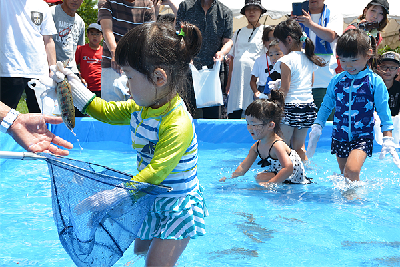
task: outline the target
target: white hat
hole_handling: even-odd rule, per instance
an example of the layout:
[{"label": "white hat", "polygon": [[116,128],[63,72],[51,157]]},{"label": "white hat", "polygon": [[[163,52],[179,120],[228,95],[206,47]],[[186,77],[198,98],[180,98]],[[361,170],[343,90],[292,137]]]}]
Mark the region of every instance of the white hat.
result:
[{"label": "white hat", "polygon": [[92,29],[96,29],[100,31],[101,33],[102,31],[101,26],[97,23],[92,23],[88,26],[87,30]]}]

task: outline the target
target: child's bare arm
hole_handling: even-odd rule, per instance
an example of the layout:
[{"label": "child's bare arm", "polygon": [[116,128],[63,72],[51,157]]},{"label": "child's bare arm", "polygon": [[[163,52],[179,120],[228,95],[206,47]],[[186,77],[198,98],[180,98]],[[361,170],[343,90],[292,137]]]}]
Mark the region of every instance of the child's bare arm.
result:
[{"label": "child's bare arm", "polygon": [[[257,158],[257,154],[255,149],[256,143],[251,147],[251,148],[247,156],[243,161],[232,174],[230,178],[235,178],[244,175],[249,169]],[[228,178],[224,177],[219,180],[221,182],[223,182]]]},{"label": "child's bare arm", "polygon": [[282,61],[281,66],[281,86],[280,90],[284,93],[285,97],[286,97],[290,87],[291,77],[291,71],[289,67],[284,63]]},{"label": "child's bare arm", "polygon": [[253,75],[251,76],[250,85],[251,89],[256,97],[258,97],[260,93],[257,88],[257,77]]}]

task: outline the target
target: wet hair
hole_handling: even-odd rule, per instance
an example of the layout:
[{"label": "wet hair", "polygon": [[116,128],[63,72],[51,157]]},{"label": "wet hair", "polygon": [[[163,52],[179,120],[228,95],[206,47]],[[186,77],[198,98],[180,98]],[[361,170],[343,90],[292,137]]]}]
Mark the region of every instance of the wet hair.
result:
[{"label": "wet hair", "polygon": [[269,25],[265,27],[263,31],[262,39],[262,43],[263,42],[269,41],[269,33],[274,31],[275,27],[276,26],[271,26]]},{"label": "wet hair", "polygon": [[356,57],[359,55],[365,56],[369,55],[369,51],[372,47],[371,42],[374,42],[375,39],[373,37],[369,37],[364,30],[356,29],[349,29],[342,35],[337,39],[336,54],[340,57]]},{"label": "wet hair", "polygon": [[276,89],[272,89],[270,95],[270,99],[258,99],[254,101],[246,108],[245,113],[246,116],[251,116],[261,121],[266,124],[272,121],[275,123],[274,131],[277,135],[282,136],[280,125],[283,115],[283,110],[285,101],[284,98],[284,94],[280,91]]},{"label": "wet hair", "polygon": [[[301,46],[301,42],[300,39],[303,34],[302,29],[300,25],[296,20],[292,19],[288,19],[279,23],[275,28],[274,33],[274,37],[275,37],[286,45],[286,39],[289,35],[297,45]],[[315,55],[314,51],[315,47],[313,43],[309,37],[305,41],[305,54],[309,60],[318,66],[325,66],[326,62],[319,56]]]},{"label": "wet hair", "polygon": [[182,23],[181,28],[185,36],[178,35],[172,23],[168,23],[156,22],[154,23],[144,23],[132,29],[121,38],[118,43],[115,54],[116,63],[122,66],[128,66],[145,75],[150,82],[154,84],[153,75],[155,68],[161,68],[168,74],[167,86],[171,91],[176,90],[185,102],[190,114],[194,114],[195,108],[190,101],[191,92],[189,92],[187,79],[189,70],[189,63],[200,51],[202,40],[201,32],[196,26],[188,23]]},{"label": "wet hair", "polygon": [[[386,9],[381,6],[383,11],[383,18],[379,24],[378,29],[378,31],[381,31],[387,26],[388,22],[388,14],[386,10]],[[365,19],[365,15],[368,9],[374,5],[371,3],[370,3],[364,8],[363,12],[364,13],[357,18],[360,20],[361,20]]]}]

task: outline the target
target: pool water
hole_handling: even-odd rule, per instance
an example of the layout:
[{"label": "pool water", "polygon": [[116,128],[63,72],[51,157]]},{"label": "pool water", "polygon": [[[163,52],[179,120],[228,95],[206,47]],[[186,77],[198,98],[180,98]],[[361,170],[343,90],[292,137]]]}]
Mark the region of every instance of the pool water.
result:
[{"label": "pool water", "polygon": [[[247,155],[252,142],[234,143],[215,143],[199,141],[198,176],[203,187],[210,216],[206,218],[206,235],[192,240],[178,261],[177,266],[342,266],[400,266],[400,170],[388,158],[379,161],[379,153],[374,151],[372,158],[368,158],[362,169],[360,183],[348,184],[342,177],[334,174],[340,172],[336,160],[327,144],[318,147],[315,155],[306,165],[306,173],[316,183],[308,185],[277,185],[268,189],[258,186],[253,177],[262,169],[255,163],[246,175],[223,183],[218,181],[221,177],[230,175]],[[50,178],[46,162],[36,161],[7,160],[0,163],[1,174],[0,185],[0,266],[75,266],[61,245],[52,216]],[[136,153],[127,144],[114,141],[82,142],[70,152],[72,158],[101,164],[132,174],[136,173]],[[143,266],[144,259],[136,257],[131,246],[114,266]]]}]

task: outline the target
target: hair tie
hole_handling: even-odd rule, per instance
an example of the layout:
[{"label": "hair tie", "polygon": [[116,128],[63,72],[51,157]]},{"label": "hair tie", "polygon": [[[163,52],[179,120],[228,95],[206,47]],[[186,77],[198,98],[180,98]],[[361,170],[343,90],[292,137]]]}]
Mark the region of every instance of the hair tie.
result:
[{"label": "hair tie", "polygon": [[181,27],[180,31],[176,31],[176,34],[179,36],[185,37],[186,35],[182,28]]},{"label": "hair tie", "polygon": [[307,37],[308,38],[305,32],[302,32],[302,36],[300,38],[301,43],[302,42],[306,41]]}]

